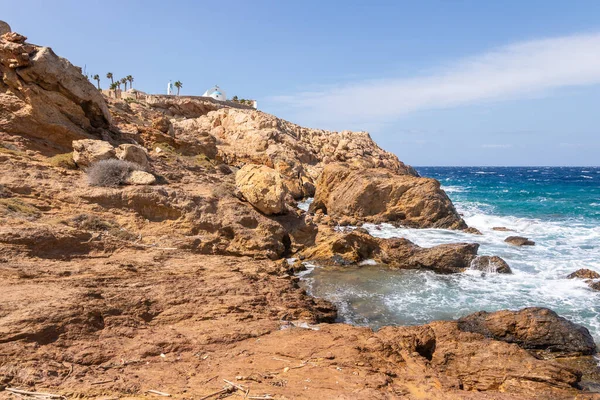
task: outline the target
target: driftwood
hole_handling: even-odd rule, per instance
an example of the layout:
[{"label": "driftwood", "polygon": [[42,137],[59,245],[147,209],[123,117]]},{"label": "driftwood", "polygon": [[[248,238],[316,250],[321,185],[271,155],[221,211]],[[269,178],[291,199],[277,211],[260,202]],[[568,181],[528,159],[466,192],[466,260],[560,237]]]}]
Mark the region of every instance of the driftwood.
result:
[{"label": "driftwood", "polygon": [[215,392],[214,392],[203,397],[197,400],[205,400],[211,397],[222,394],[226,393],[230,393],[234,391],[235,389],[234,387],[230,386],[227,387],[223,389]]},{"label": "driftwood", "polygon": [[100,381],[92,382],[91,385],[97,385],[101,384],[110,383],[114,382],[114,380],[104,380]]},{"label": "driftwood", "polygon": [[154,390],[147,390],[148,393],[154,394],[165,397],[170,397],[172,396],[168,393],[158,391]]},{"label": "driftwood", "polygon": [[66,397],[59,395],[49,393],[37,392],[32,392],[18,389],[14,388],[6,388],[5,390],[12,393],[16,394],[21,395],[43,399],[57,399],[66,400]]}]

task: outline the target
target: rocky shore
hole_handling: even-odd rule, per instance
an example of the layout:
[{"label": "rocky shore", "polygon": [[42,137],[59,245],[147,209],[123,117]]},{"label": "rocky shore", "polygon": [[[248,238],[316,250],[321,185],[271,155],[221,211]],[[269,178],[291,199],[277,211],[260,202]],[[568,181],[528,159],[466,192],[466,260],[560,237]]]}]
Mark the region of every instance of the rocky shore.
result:
[{"label": "rocky shore", "polygon": [[[301,399],[596,399],[599,370],[592,356],[597,348],[588,330],[542,308],[472,314],[457,321],[436,321],[421,326],[384,328],[378,331],[336,323],[337,311],[329,302],[309,296],[299,285],[291,258],[343,266],[370,260],[395,269],[424,269],[446,274],[474,268],[510,274],[510,267],[499,257],[478,255],[477,235],[472,242],[422,248],[405,239],[377,239],[361,229],[340,229],[341,225],[385,222],[417,228],[469,229],[437,181],[419,176],[414,169],[377,146],[366,132],[334,132],[305,128],[255,110],[196,98],[158,97],[149,102],[106,99],[75,67],[48,48],[27,43],[25,37],[11,31],[0,36],[0,334],[0,397],[18,398],[18,392],[44,392],[72,398],[145,398],[157,392],[181,399],[220,398],[247,394],[248,398]],[[297,208],[297,200],[315,196],[308,213]]]}]

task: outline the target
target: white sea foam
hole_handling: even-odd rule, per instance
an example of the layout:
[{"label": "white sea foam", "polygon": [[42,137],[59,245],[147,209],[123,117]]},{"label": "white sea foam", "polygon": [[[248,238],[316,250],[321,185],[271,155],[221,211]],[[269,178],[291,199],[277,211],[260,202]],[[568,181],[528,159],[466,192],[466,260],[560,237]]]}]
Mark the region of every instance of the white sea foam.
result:
[{"label": "white sea foam", "polygon": [[[419,324],[438,319],[453,319],[480,310],[518,309],[529,306],[541,306],[551,308],[563,316],[588,327],[596,339],[600,341],[600,293],[592,291],[582,280],[565,278],[580,267],[600,271],[600,227],[576,219],[567,223],[492,214],[493,207],[484,203],[456,203],[457,210],[464,215],[467,224],[480,230],[483,236],[467,234],[463,232],[437,229],[419,229],[397,228],[390,224],[367,224],[363,226],[374,236],[383,238],[404,237],[423,247],[460,242],[476,242],[480,244],[479,255],[498,255],[507,261],[513,271],[510,275],[469,270],[465,273],[453,275],[438,275],[431,272],[415,271],[393,271],[373,265],[331,271],[310,265],[310,270],[303,273],[310,293],[330,299],[338,305],[341,319],[346,322],[377,327],[388,324]],[[536,242],[535,246],[513,247],[503,241],[509,235],[525,236]],[[495,231],[493,227],[506,227],[516,232]]]},{"label": "white sea foam", "polygon": [[302,210],[304,211],[308,211],[309,208],[311,203],[313,202],[314,198],[311,197],[303,200],[297,203],[297,207]]},{"label": "white sea foam", "polygon": [[457,186],[443,186],[442,189],[447,193],[458,193],[467,191],[467,189],[463,187]]}]

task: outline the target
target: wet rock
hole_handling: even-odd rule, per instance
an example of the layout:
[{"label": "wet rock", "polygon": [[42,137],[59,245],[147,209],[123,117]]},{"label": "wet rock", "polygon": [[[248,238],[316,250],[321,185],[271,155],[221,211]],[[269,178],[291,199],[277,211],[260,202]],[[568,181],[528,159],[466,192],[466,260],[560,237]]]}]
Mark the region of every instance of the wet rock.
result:
[{"label": "wet rock", "polygon": [[471,263],[470,269],[472,269],[490,273],[504,273],[508,274],[512,273],[512,271],[507,263],[501,258],[497,256],[477,256]]},{"label": "wet rock", "polygon": [[480,232],[477,228],[471,227],[469,227],[465,229],[464,228],[463,232],[476,235],[482,235],[481,230]]},{"label": "wet rock", "polygon": [[365,260],[372,259],[378,263],[387,265],[392,268],[405,269],[423,269],[432,270],[439,273],[454,273],[463,271],[468,268],[477,254],[478,244],[462,243],[441,245],[430,248],[422,248],[404,238],[386,239],[372,237],[364,228],[359,228],[350,232],[343,233],[330,231],[321,232],[317,238],[317,245],[306,250],[302,254],[307,258],[328,264],[341,265],[355,264]]},{"label": "wet rock", "polygon": [[394,222],[402,225],[421,228],[438,228],[463,229],[468,228],[457,212],[437,180],[400,174],[381,168],[359,169],[343,162],[326,165],[316,185],[317,189],[314,200],[310,207],[311,213],[319,209],[335,218],[350,217],[369,222]]},{"label": "wet rock", "polygon": [[515,230],[504,227],[493,227],[492,230],[497,231],[508,232],[510,231],[511,232]]},{"label": "wet rock", "polygon": [[114,147],[109,143],[102,140],[84,139],[82,140],[77,140],[72,142],[73,150],[73,161],[81,168],[85,168],[99,161],[114,158],[117,156]]},{"label": "wet rock", "polygon": [[279,173],[271,168],[261,165],[257,165],[247,164],[236,173],[236,187],[242,194],[246,200],[265,215],[280,214],[286,212],[286,199],[287,191]]},{"label": "wet rock", "polygon": [[514,246],[534,246],[535,242],[530,240],[527,238],[519,236],[509,236],[511,237],[507,237],[504,241]]},{"label": "wet rock", "polygon": [[568,275],[567,278],[570,279],[578,278],[581,279],[598,279],[600,278],[600,274],[598,272],[588,269],[580,269]]},{"label": "wet rock", "polygon": [[122,144],[116,148],[116,157],[119,159],[135,163],[139,165],[144,169],[148,169],[149,165],[148,158],[146,151],[142,146],[131,144]]},{"label": "wet rock", "polygon": [[501,311],[490,313],[484,311],[472,314],[457,321],[459,329],[466,332],[478,333],[493,339],[517,344],[523,348],[531,350],[541,350],[558,355],[576,354],[587,355],[595,353],[596,346],[592,337],[586,328],[557,315],[554,311],[544,308],[531,307],[517,311]]}]

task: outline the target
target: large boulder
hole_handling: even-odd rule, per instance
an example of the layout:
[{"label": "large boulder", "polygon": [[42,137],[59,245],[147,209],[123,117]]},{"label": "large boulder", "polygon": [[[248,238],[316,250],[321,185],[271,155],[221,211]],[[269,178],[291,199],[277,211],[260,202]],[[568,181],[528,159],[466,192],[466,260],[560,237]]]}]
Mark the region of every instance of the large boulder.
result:
[{"label": "large boulder", "polygon": [[73,150],[73,161],[81,168],[86,168],[98,161],[110,159],[116,157],[115,148],[109,143],[103,140],[83,139],[81,140],[77,140],[72,142]]},{"label": "large boulder", "polygon": [[587,328],[576,324],[558,315],[553,311],[546,308],[531,307],[516,311],[478,312],[458,320],[458,328],[463,331],[478,333],[490,338],[516,344],[523,348],[533,350],[542,350],[553,353],[564,354],[578,354],[587,355],[595,353],[596,347],[594,341]]},{"label": "large boulder", "polygon": [[441,188],[439,182],[433,179],[398,174],[384,168],[372,168],[366,169],[356,168],[344,163],[326,165],[316,185],[316,192],[314,200],[310,207],[311,211],[321,210],[333,217],[342,217],[347,216],[370,222],[393,222],[410,227],[464,229],[468,227],[458,214],[449,198]]},{"label": "large boulder", "polygon": [[142,146],[131,144],[120,144],[116,149],[116,157],[119,159],[135,163],[139,165],[144,169],[148,169],[149,165],[148,156],[146,150]]},{"label": "large boulder", "polygon": [[271,168],[261,165],[256,165],[248,164],[241,168],[236,174],[235,181],[236,187],[247,201],[253,206],[265,215],[280,214],[286,212],[286,202],[287,190],[279,173]]},{"label": "large boulder", "polygon": [[468,243],[447,244],[435,246],[431,248],[423,248],[404,238],[382,239],[371,236],[363,229],[357,229],[350,232],[344,233],[330,231],[320,232],[317,238],[317,245],[309,248],[302,253],[305,258],[327,264],[345,265],[358,263],[362,261],[371,259],[378,263],[387,265],[392,268],[405,269],[421,269],[432,270],[439,273],[454,273],[463,271],[469,268],[472,262],[477,256],[478,244]]},{"label": "large boulder", "polygon": [[[433,374],[443,386],[452,386],[460,392],[455,392],[466,398],[521,399],[556,399],[579,398],[581,393],[577,385],[581,380],[581,372],[561,363],[545,359],[534,354],[520,343],[508,342],[500,338],[487,337],[481,333],[465,331],[461,326],[461,321],[435,321],[426,325],[416,326],[385,327],[372,335],[367,341],[365,353],[388,360],[393,360],[410,365],[410,370],[426,374]],[[522,328],[539,332],[540,328],[532,319],[523,323]],[[559,320],[550,320],[547,329],[561,329]],[[485,391],[501,392],[496,395],[491,393],[480,393],[472,398],[472,394]],[[445,398],[447,397],[426,394],[423,398]],[[505,320],[506,329],[511,329],[510,325],[513,321]],[[492,317],[505,311],[488,314]],[[524,309],[516,314],[528,312]],[[451,395],[447,398],[455,398]]]},{"label": "large boulder", "polygon": [[85,138],[104,138],[110,136],[111,116],[105,101],[100,92],[82,73],[80,68],[74,66],[67,60],[59,57],[49,48],[28,44],[25,37],[13,32],[0,36],[0,74],[3,78],[0,82],[0,131],[26,138],[31,146],[47,154],[64,153],[70,151],[72,141]]},{"label": "large boulder", "polygon": [[136,170],[131,172],[125,179],[125,184],[134,185],[151,185],[156,183],[156,177],[148,172]]}]

